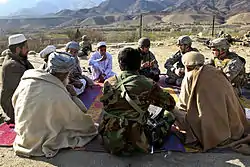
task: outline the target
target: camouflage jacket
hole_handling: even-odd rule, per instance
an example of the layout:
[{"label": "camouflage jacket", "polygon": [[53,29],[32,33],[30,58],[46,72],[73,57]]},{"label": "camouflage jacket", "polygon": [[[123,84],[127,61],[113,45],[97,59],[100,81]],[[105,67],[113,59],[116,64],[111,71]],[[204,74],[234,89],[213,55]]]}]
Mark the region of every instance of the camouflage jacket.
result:
[{"label": "camouflage jacket", "polygon": [[217,58],[213,58],[215,59],[211,61],[211,65],[212,65],[221,70],[225,73],[231,83],[236,87],[242,87],[246,82],[245,63],[245,59],[239,56],[235,53],[234,52],[230,52],[226,55],[228,56],[222,60],[221,60]]},{"label": "camouflage jacket", "polygon": [[[135,72],[124,71],[117,77],[111,77],[104,83],[103,96],[101,100],[104,106],[104,110],[105,110],[101,126],[100,134],[102,135],[104,143],[108,149],[111,153],[116,154],[123,152],[123,151],[128,152],[138,151],[147,152],[149,147],[148,141],[145,135],[144,128],[146,124],[149,117],[148,107],[151,104],[161,107],[165,110],[171,111],[175,106],[175,102],[172,96],[166,91],[162,89],[153,81]],[[123,92],[120,86],[123,81],[124,86],[132,100],[137,104],[144,113],[140,113],[133,108],[126,100],[125,97],[122,97]]]},{"label": "camouflage jacket", "polygon": [[159,66],[157,61],[153,53],[149,51],[149,52],[145,54],[141,53],[141,57],[142,61],[141,63],[143,64],[147,62],[154,62],[152,67],[148,68],[141,68],[141,71],[147,71],[156,75],[159,75],[160,73]]},{"label": "camouflage jacket", "polygon": [[92,46],[90,42],[88,41],[82,41],[79,43],[81,50],[82,51],[92,51]]},{"label": "camouflage jacket", "polygon": [[[175,69],[184,68],[184,66],[182,62],[182,57],[183,53],[182,55],[181,51],[179,51],[173,55],[169,58],[167,60],[164,66],[167,70],[167,74],[170,73],[174,73]],[[191,51],[197,51],[197,52],[199,51],[195,48],[191,48],[190,52]]]}]

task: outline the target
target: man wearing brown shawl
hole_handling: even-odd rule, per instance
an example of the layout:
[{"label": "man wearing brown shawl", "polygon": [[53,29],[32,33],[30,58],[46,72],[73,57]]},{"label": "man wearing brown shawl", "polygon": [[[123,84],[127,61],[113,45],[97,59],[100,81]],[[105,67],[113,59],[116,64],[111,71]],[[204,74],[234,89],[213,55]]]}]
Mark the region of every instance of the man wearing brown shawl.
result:
[{"label": "man wearing brown shawl", "polygon": [[246,154],[250,154],[250,149],[249,144],[250,138],[247,132],[249,129],[249,124],[245,114],[244,109],[241,105],[238,97],[235,93],[233,88],[224,73],[212,66],[208,65],[204,65],[204,56],[197,52],[189,52],[184,55],[182,59],[186,72],[183,81],[179,101],[177,105],[178,109],[174,110],[174,114],[177,118],[176,124],[181,128],[179,129],[186,131],[186,136],[185,143],[199,149],[201,151],[207,151],[211,149],[220,147],[225,148],[230,148],[238,152]]}]

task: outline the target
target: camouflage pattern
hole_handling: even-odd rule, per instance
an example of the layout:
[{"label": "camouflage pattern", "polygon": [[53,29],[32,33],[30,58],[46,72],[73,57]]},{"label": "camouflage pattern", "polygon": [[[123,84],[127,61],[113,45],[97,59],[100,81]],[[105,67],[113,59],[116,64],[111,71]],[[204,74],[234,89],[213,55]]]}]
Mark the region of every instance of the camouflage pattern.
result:
[{"label": "camouflage pattern", "polygon": [[213,40],[209,43],[209,47],[211,48],[215,48],[221,50],[228,50],[230,48],[230,44],[227,40],[226,38],[218,38]]},{"label": "camouflage pattern", "polygon": [[220,58],[215,57],[211,65],[213,65],[217,68],[221,70],[225,73],[229,80],[236,89],[237,92],[240,96],[241,88],[246,84],[247,80],[245,69],[245,59],[239,56],[235,53],[233,52],[229,52],[226,57],[222,60],[218,59]]},{"label": "camouflage pattern", "polygon": [[[147,111],[150,104],[161,107],[165,110],[169,111],[173,110],[175,106],[175,102],[173,98],[167,91],[160,88],[155,82],[136,72],[123,71],[118,77],[112,77],[107,80],[104,84],[103,92],[104,94],[101,100],[104,106],[104,114],[103,119],[100,126],[100,134],[102,135],[105,147],[109,150],[110,153],[115,154],[130,153],[135,151],[148,152],[149,144],[148,137],[146,137],[145,129],[149,118],[149,112]],[[140,113],[133,108],[126,100],[123,96],[124,93],[120,87],[122,81],[126,90],[126,91],[134,102],[137,104],[142,111],[142,113]],[[174,117],[171,113],[167,112],[166,111],[165,116],[166,124],[169,125],[173,123]]]},{"label": "camouflage pattern", "polygon": [[139,73],[142,75],[147,76],[145,77],[150,78],[157,82],[159,79],[160,72],[158,63],[153,53],[150,51],[147,53],[142,53],[139,48],[139,50],[141,54],[142,61],[141,63],[143,64],[147,62],[151,62],[153,63],[152,67],[142,68],[141,68]]},{"label": "camouflage pattern", "polygon": [[191,46],[193,41],[192,40],[189,36],[185,35],[184,36],[180,36],[177,40],[177,45],[187,45]]},{"label": "camouflage pattern", "polygon": [[234,42],[233,41],[233,39],[231,35],[227,33],[222,33],[224,34],[219,35],[219,38],[224,38],[230,43]]},{"label": "camouflage pattern", "polygon": [[241,44],[241,45],[246,46],[250,46],[250,32],[246,32],[248,33],[244,34],[243,40]]},{"label": "camouflage pattern", "polygon": [[[181,84],[183,77],[184,79],[184,74],[183,76],[179,76],[175,74],[175,70],[177,69],[181,69],[182,67],[184,70],[184,66],[182,62],[182,58],[183,54],[182,55],[181,51],[179,51],[173,55],[169,58],[167,60],[164,66],[167,70],[167,73],[166,73],[168,77],[168,80],[166,82],[169,84],[175,84],[179,86]],[[194,51],[198,52],[198,49],[194,48],[193,49],[192,47],[190,51]]]},{"label": "camouflage pattern", "polygon": [[86,40],[88,41],[81,41],[79,45],[80,45],[80,49],[83,53],[84,52],[92,51],[92,46],[90,42],[91,41]]}]

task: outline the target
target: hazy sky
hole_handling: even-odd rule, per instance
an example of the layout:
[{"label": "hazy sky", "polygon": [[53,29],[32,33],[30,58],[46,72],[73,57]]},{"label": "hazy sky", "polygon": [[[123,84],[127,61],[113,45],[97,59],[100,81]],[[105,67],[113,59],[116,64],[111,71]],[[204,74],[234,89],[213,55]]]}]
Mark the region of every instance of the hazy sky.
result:
[{"label": "hazy sky", "polygon": [[[56,10],[67,9],[65,8],[72,9],[78,9],[79,7],[81,8],[86,6],[84,5],[97,4],[98,4],[104,0],[0,0],[0,16],[7,16],[7,15],[15,13],[21,9],[26,8],[31,8],[35,6],[36,6],[37,2],[41,1],[50,3],[54,5],[59,9],[54,9]],[[41,7],[40,5],[39,7]],[[44,10],[46,10],[45,8]]]},{"label": "hazy sky", "polygon": [[0,0],[0,16],[9,15],[11,13],[15,12],[20,9],[23,8],[30,7],[34,6],[37,0]]}]

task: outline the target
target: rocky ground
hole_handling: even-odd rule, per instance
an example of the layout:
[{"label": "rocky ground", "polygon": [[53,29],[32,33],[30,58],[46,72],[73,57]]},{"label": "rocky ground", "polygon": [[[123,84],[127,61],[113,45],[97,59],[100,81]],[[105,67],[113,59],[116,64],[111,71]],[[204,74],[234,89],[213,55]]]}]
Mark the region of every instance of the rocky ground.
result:
[{"label": "rocky ground", "polygon": [[[158,167],[165,166],[181,166],[190,167],[223,166],[241,167],[250,166],[250,158],[236,153],[210,153],[188,154],[178,153],[160,154],[150,155],[131,157],[118,157],[112,156],[108,154],[102,153],[97,153],[78,151],[63,150],[55,157],[51,159],[41,158],[30,159],[22,158],[15,156],[12,148],[0,148],[0,166],[6,166],[30,167],[34,166],[37,167],[44,166],[49,167],[53,166],[72,167],[82,166],[91,167],[107,166],[112,167],[150,167],[154,166]],[[177,51],[177,48],[172,40],[168,41],[164,41],[164,45],[159,47],[152,47],[151,51],[152,50],[155,54],[159,63],[162,73],[165,72],[164,68],[164,64],[166,60],[169,56]],[[250,71],[250,48],[235,45],[231,49],[247,59],[247,71]],[[115,72],[119,72],[119,68],[117,60],[117,53],[119,49],[115,48],[111,48],[107,49],[113,54],[113,67]],[[211,53],[209,49],[204,46],[200,43],[194,43],[194,47],[198,48],[206,57],[210,57]],[[43,62],[38,56],[30,56],[29,58],[36,68]],[[87,67],[87,60],[81,60],[81,65]]]}]

